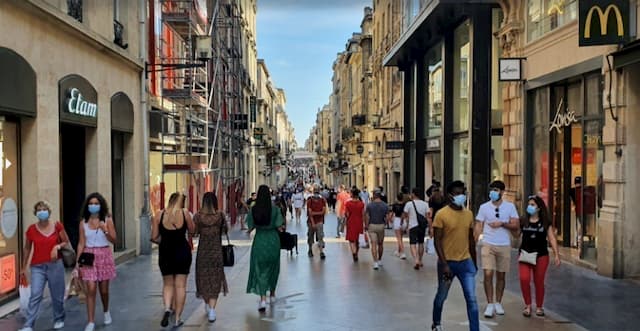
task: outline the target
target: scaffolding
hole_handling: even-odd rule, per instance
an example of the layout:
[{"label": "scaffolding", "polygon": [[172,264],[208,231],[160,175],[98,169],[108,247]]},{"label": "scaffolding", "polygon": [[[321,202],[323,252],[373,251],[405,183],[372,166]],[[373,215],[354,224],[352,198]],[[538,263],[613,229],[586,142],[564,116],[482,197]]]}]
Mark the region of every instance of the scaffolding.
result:
[{"label": "scaffolding", "polygon": [[237,0],[160,0],[163,26],[168,27],[173,33],[162,33],[159,43],[159,65],[170,70],[163,70],[161,75],[162,97],[160,101],[162,124],[160,137],[162,168],[161,193],[163,206],[166,175],[170,174],[179,183],[178,187],[188,189],[189,203],[188,208],[193,211],[198,208],[198,202],[204,192],[215,190],[223,208],[230,203],[231,190],[237,190],[237,183],[241,182],[245,166],[241,163],[244,134],[238,127],[237,114],[242,114],[243,80],[249,77],[242,65],[242,13]]}]

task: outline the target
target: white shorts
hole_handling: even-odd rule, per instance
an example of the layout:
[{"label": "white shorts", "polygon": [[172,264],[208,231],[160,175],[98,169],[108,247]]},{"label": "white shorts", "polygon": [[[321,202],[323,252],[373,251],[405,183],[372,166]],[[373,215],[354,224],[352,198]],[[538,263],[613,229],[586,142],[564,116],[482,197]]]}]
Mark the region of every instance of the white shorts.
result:
[{"label": "white shorts", "polygon": [[403,227],[402,222],[402,221],[400,217],[394,217],[393,222],[393,230],[405,230],[406,228],[406,223]]}]

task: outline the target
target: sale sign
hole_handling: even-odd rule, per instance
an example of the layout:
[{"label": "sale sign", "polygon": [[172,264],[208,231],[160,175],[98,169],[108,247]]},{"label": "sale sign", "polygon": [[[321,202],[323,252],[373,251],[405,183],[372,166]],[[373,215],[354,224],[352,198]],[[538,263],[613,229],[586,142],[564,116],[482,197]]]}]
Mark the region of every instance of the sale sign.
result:
[{"label": "sale sign", "polygon": [[16,266],[16,254],[11,254],[0,258],[0,294],[4,294],[13,291],[16,287],[16,273],[17,275]]}]

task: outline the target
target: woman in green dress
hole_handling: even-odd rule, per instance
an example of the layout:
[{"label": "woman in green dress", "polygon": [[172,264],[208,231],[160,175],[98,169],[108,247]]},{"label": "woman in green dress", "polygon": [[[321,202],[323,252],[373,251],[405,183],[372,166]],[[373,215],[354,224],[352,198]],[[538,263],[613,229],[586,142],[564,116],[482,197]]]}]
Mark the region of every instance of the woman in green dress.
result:
[{"label": "woman in green dress", "polygon": [[259,312],[265,312],[267,304],[267,292],[270,292],[271,303],[275,303],[275,291],[279,275],[280,267],[280,242],[278,232],[279,228],[283,225],[283,219],[279,209],[272,205],[269,187],[265,185],[259,187],[255,204],[251,209],[247,217],[247,223],[250,231],[256,230],[251,250],[250,269],[247,286],[247,293],[253,293],[260,296],[260,302],[258,308]]}]

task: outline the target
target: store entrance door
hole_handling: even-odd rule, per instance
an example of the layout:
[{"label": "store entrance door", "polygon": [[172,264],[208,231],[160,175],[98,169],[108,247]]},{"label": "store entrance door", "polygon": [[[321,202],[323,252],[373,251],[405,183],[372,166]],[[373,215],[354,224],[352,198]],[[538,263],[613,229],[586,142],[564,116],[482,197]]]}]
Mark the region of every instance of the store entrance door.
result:
[{"label": "store entrance door", "polygon": [[61,174],[60,178],[61,184],[61,214],[64,226],[69,237],[73,247],[77,247],[79,236],[79,224],[81,216],[81,211],[84,201],[86,193],[86,186],[85,157],[86,151],[85,147],[86,135],[84,127],[62,123],[60,123],[60,170]]}]

